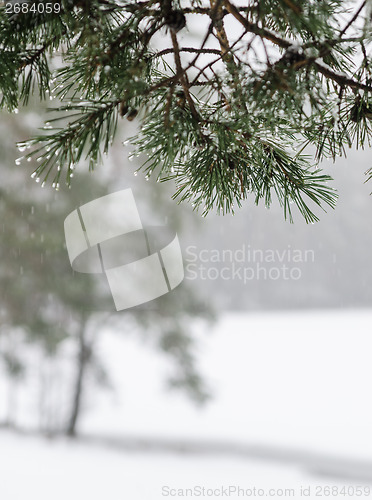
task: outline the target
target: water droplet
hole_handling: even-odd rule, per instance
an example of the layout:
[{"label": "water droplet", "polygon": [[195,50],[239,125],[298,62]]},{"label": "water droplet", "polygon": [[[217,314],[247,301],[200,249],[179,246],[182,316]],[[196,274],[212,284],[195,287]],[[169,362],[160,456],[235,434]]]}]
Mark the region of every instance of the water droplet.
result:
[{"label": "water droplet", "polygon": [[18,150],[21,152],[25,151],[26,147],[24,146],[18,146]]},{"label": "water droplet", "polygon": [[27,160],[27,162],[31,162],[32,158],[30,157],[28,157]]},{"label": "water droplet", "polygon": [[19,111],[16,107],[14,110],[15,115],[16,114],[20,113],[19,112]]},{"label": "water droplet", "polygon": [[36,174],[36,172],[34,172],[31,174],[31,178],[35,178]]},{"label": "water droplet", "polygon": [[137,170],[135,173],[134,171],[134,176],[137,176],[138,174]]},{"label": "water droplet", "polygon": [[36,179],[37,184],[38,183],[40,182],[40,178],[38,176]]}]

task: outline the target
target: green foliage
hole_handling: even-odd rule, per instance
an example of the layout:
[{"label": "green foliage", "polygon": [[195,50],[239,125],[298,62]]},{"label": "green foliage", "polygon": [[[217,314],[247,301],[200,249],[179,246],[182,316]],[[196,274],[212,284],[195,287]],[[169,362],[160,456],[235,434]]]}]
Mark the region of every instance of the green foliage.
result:
[{"label": "green foliage", "polygon": [[[175,198],[189,200],[205,215],[214,208],[223,213],[232,211],[247,198],[270,205],[274,194],[283,207],[285,216],[292,220],[292,202],[308,222],[319,220],[312,207],[335,206],[336,194],[328,183],[332,178],[320,172],[317,163],[326,157],[336,158],[353,144],[360,148],[371,143],[372,76],[371,71],[371,32],[364,1],[350,9],[350,3],[343,0],[308,1],[302,0],[250,0],[244,8],[228,0],[196,1],[149,0],[144,2],[104,0],[61,0],[60,13],[6,15],[1,8],[0,37],[3,49],[0,58],[3,76],[0,83],[1,105],[12,111],[21,103],[25,104],[37,87],[40,99],[54,98],[59,102],[41,135],[19,144],[21,149],[30,148],[24,158],[35,157],[40,162],[34,175],[43,182],[49,181],[58,188],[61,177],[69,185],[76,165],[86,158],[92,170],[113,143],[119,118],[139,119],[140,131],[132,140],[136,148],[134,154],[144,153],[149,157],[144,165],[147,175],[155,174],[159,180],[174,180],[177,186]],[[201,19],[200,40],[187,42],[188,27],[197,19]],[[307,145],[317,148],[314,160],[301,153]],[[160,37],[169,41],[165,49],[157,49]]]}]

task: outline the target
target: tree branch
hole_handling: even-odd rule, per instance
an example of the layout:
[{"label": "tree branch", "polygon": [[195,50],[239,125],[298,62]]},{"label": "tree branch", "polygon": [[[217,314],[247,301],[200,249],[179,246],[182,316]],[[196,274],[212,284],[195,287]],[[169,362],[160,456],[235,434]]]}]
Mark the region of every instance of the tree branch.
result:
[{"label": "tree branch", "polygon": [[[185,47],[180,47],[178,52],[185,52],[203,54],[220,54],[220,51],[217,49],[199,48]],[[154,55],[154,57],[160,57],[167,54],[174,53],[174,49],[172,48],[168,48],[162,50]]]},{"label": "tree branch", "polygon": [[365,6],[366,4],[366,0],[364,0],[361,5],[352,18],[342,30],[340,33],[339,37],[342,38],[342,37],[348,29],[355,21],[358,17],[360,13]]},{"label": "tree branch", "polygon": [[197,121],[200,121],[200,117],[197,111],[193,100],[190,94],[188,85],[184,71],[181,64],[180,54],[178,42],[176,32],[172,29],[170,30],[174,53],[175,63],[177,72],[176,77],[177,75],[182,86],[187,101],[190,107],[192,114]]},{"label": "tree branch", "polygon": [[364,84],[350,78],[345,74],[338,73],[333,70],[323,62],[316,59],[313,61],[320,74],[321,73],[327,78],[331,79],[340,85],[347,86],[351,88],[369,91],[372,91],[372,86]]},{"label": "tree branch", "polygon": [[278,36],[273,32],[264,28],[259,27],[257,24],[252,23],[242,16],[237,7],[231,4],[229,0],[223,0],[227,11],[231,14],[240,22],[247,32],[253,33],[261,37],[269,40],[276,45],[282,48],[287,48],[292,45],[292,41],[282,38]]}]

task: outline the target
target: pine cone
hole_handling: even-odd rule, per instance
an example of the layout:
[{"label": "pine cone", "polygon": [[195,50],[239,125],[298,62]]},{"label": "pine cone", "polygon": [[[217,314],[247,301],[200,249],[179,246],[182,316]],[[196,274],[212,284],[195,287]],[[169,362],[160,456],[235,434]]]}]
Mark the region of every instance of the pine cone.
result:
[{"label": "pine cone", "polygon": [[127,105],[123,100],[120,104],[119,113],[121,117],[124,117],[127,113],[129,109]]},{"label": "pine cone", "polygon": [[134,108],[132,109],[131,109],[128,113],[126,117],[128,121],[133,121],[134,119],[138,114],[138,110]]},{"label": "pine cone", "polygon": [[180,31],[181,29],[185,27],[186,23],[186,18],[182,10],[172,10],[167,13],[165,17],[164,16],[165,23],[168,27],[176,32]]}]

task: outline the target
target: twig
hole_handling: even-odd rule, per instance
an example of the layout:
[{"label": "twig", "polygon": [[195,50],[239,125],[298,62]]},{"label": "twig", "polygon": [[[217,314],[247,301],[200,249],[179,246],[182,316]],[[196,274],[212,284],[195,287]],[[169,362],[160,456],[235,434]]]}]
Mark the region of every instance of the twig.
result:
[{"label": "twig", "polygon": [[200,121],[200,117],[197,111],[193,100],[190,94],[188,85],[184,71],[182,67],[181,62],[178,42],[176,33],[172,28],[170,31],[174,52],[175,63],[177,72],[176,77],[177,75],[182,86],[187,101],[190,107],[192,114],[197,121]]},{"label": "twig", "polygon": [[244,27],[247,31],[269,40],[273,43],[285,49],[292,45],[292,41],[282,38],[278,36],[274,33],[269,30],[260,27],[256,24],[252,23],[242,16],[242,15],[236,7],[237,6],[232,5],[229,0],[223,0],[226,8],[230,14],[232,14]]},{"label": "twig", "polygon": [[342,37],[348,29],[354,22],[357,18],[362,10],[365,6],[366,4],[366,0],[364,0],[361,5],[352,18],[343,29],[340,33],[339,37],[342,38]]},{"label": "twig", "polygon": [[[220,51],[217,49],[199,48],[185,47],[180,47],[178,52],[185,52],[203,54],[220,54]],[[162,50],[154,55],[154,57],[160,57],[164,55],[169,54],[174,52],[174,48],[168,48]]]},{"label": "twig", "polygon": [[314,63],[319,72],[323,74],[326,77],[331,79],[340,85],[345,86],[352,88],[369,91],[372,91],[372,86],[367,85],[357,81],[350,78],[346,75],[343,75],[334,71],[329,67],[323,64],[318,62],[315,59]]}]

